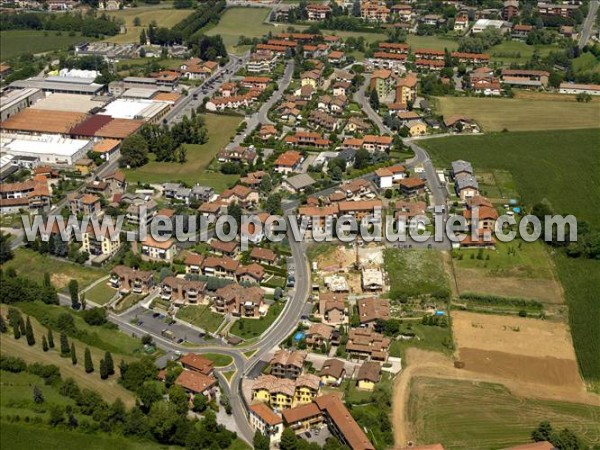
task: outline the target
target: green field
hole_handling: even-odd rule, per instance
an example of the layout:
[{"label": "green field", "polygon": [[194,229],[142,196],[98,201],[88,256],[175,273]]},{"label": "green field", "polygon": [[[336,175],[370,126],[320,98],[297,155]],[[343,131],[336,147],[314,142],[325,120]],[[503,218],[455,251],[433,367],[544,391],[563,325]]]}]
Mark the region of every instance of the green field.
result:
[{"label": "green field", "polygon": [[442,442],[446,448],[455,450],[464,449],[476,450],[505,448],[515,445],[530,442],[532,430],[542,421],[549,420],[556,431],[568,427],[591,445],[600,443],[600,407],[571,403],[528,399],[514,396],[503,386],[496,384],[446,380],[422,377],[411,380],[407,415],[411,429],[416,435],[416,444],[430,444]]},{"label": "green field", "polygon": [[443,50],[447,49],[454,52],[458,47],[458,41],[454,40],[446,39],[441,38],[437,36],[420,36],[409,34],[407,38],[407,42],[410,46],[413,51],[417,49],[422,48],[438,50]]},{"label": "green field", "polygon": [[[120,397],[128,407],[135,403],[134,395],[119,384],[114,376],[106,380],[101,379],[98,372],[100,361],[104,356],[105,352],[93,346],[76,339],[69,338],[69,342],[74,342],[78,359],[78,365],[73,365],[71,359],[60,357],[59,331],[54,330],[54,336],[55,348],[44,353],[42,346],[42,335],[47,333],[47,328],[39,324],[31,314],[35,340],[36,344],[30,347],[22,336],[18,341],[8,334],[0,334],[0,340],[2,353],[8,355],[21,358],[28,363],[39,362],[45,364],[52,364],[58,366],[64,379],[71,376],[82,388],[89,388],[99,393],[106,401],[111,402]],[[84,348],[89,346],[93,363],[96,370],[89,374],[85,372],[83,364]],[[123,359],[130,361],[132,358],[113,350],[112,355],[116,366]],[[118,340],[119,331],[111,330],[114,338]],[[26,314],[26,308],[22,308],[22,304],[18,304],[19,309]]]},{"label": "green field", "polygon": [[276,302],[270,306],[266,316],[258,319],[239,319],[234,323],[230,329],[231,334],[245,339],[249,339],[260,336],[274,321],[279,315],[283,308],[283,303]]},{"label": "green field", "polygon": [[97,268],[93,268],[42,255],[35,251],[23,248],[20,248],[14,251],[14,258],[2,266],[5,269],[10,268],[14,268],[18,274],[28,277],[39,282],[43,280],[45,271],[50,273],[52,283],[60,291],[66,291],[66,286],[71,279],[76,279],[79,284],[79,288],[82,289],[107,274],[106,270]]},{"label": "green field", "polygon": [[597,103],[579,103],[571,96],[565,96],[561,99],[540,102],[517,98],[445,97],[437,98],[438,112],[446,118],[455,115],[466,116],[475,120],[486,132],[501,131],[505,129],[512,131],[573,129],[590,128],[600,126],[600,109]]},{"label": "green field", "polygon": [[600,72],[600,59],[596,58],[593,54],[588,52],[589,53],[584,53],[579,56],[572,61],[573,71],[578,74],[587,72],[591,72],[596,73]]},{"label": "green field", "polygon": [[390,298],[405,298],[426,295],[440,296],[445,297],[449,292],[449,283],[443,267],[442,253],[424,250],[385,249],[384,253],[384,265],[391,283]]},{"label": "green field", "polygon": [[2,420],[0,438],[0,447],[13,450],[47,449],[78,450],[84,448],[88,450],[103,450],[111,448],[122,450],[160,450],[180,448],[162,445],[147,441],[136,441],[122,437],[103,434],[87,434],[79,432],[47,427],[40,428],[40,425],[27,425],[23,423],[9,423]]},{"label": "green field", "polygon": [[[529,132],[496,134],[483,136],[457,137],[424,141],[423,145],[427,148],[435,164],[440,167],[449,167],[451,161],[458,159],[468,159],[478,171],[496,168],[511,171],[518,191],[525,205],[529,207],[543,200],[548,201],[557,214],[573,214],[580,220],[591,222],[596,226],[600,226],[600,171],[590,169],[598,166],[598,146],[600,139],[600,130],[577,130],[561,132]],[[569,309],[569,321],[579,365],[583,375],[589,381],[600,381],[600,330],[598,326],[600,313],[597,302],[597,294],[600,290],[599,262],[575,260],[555,255],[554,260],[559,278],[563,286]]]},{"label": "green field", "polygon": [[[279,30],[273,26],[263,23],[270,13],[270,9],[266,8],[233,8],[227,9],[216,26],[209,26],[206,30],[206,35],[212,36],[220,34],[229,53],[240,54],[248,50],[248,46],[237,47],[240,36],[244,36],[248,38],[258,38],[271,32],[275,34]],[[285,30],[281,29],[282,33]]]},{"label": "green field", "polygon": [[57,32],[53,31],[21,30],[8,30],[0,32],[0,60],[3,61],[25,53],[31,53],[35,54],[64,49],[65,50],[70,46],[83,40],[91,40],[87,37],[83,38],[79,32],[74,36],[69,36],[67,32],[64,32],[60,35],[56,35]]},{"label": "green field", "polygon": [[429,326],[421,324],[420,321],[406,321],[400,326],[401,333],[414,333],[415,338],[408,340],[393,340],[390,347],[390,356],[404,358],[406,349],[414,347],[425,350],[436,351],[442,352],[448,354],[452,354],[452,348],[450,344],[452,341],[452,335],[450,327]]},{"label": "green field", "polygon": [[90,301],[99,305],[103,305],[113,298],[117,292],[116,290],[112,288],[105,282],[101,282],[85,292],[85,298]]},{"label": "green field", "polygon": [[193,305],[180,308],[175,317],[188,322],[209,332],[215,332],[224,319],[223,315],[218,313],[212,312],[208,306],[199,305],[197,306]]},{"label": "green field", "polygon": [[91,326],[86,323],[78,312],[72,310],[72,309],[56,305],[48,305],[37,302],[22,302],[15,305],[25,314],[29,315],[36,319],[43,324],[54,325],[61,314],[66,313],[70,314],[73,318],[75,327],[79,331],[77,338],[88,345],[99,348],[104,351],[109,351],[125,355],[131,355],[138,354],[141,348],[141,342],[137,339],[130,336],[115,329],[103,326]]},{"label": "green field", "polygon": [[214,353],[203,353],[202,356],[214,362],[214,366],[217,367],[225,367],[233,363],[233,358],[227,355],[220,354]]},{"label": "green field", "polygon": [[530,206],[545,199],[550,202],[556,212],[575,214],[578,218],[600,225],[600,171],[589,170],[598,165],[598,145],[600,141],[600,130],[586,130],[505,133],[476,136],[452,137],[421,141],[438,167],[449,167],[451,162],[458,159],[470,160],[477,172],[495,169],[507,170],[513,175],[517,190],[525,205]]},{"label": "green field", "polygon": [[[140,34],[143,28],[147,28],[150,23],[154,21],[161,27],[171,28],[192,13],[192,9],[187,10],[181,9],[165,8],[164,6],[144,7],[129,8],[108,13],[109,15],[123,21],[127,29],[126,33],[108,37],[106,40],[111,42],[122,43],[138,42]],[[141,26],[135,27],[132,23],[137,16],[141,21]]]},{"label": "green field", "polygon": [[187,162],[183,164],[151,161],[142,167],[132,170],[125,170],[129,183],[162,183],[172,181],[182,181],[191,185],[198,183],[202,185],[212,186],[216,191],[222,191],[234,182],[238,177],[234,175],[224,175],[218,172],[210,172],[206,170],[213,158],[230,140],[241,121],[241,117],[224,115],[207,114],[205,118],[209,139],[207,143],[202,145],[188,145]]},{"label": "green field", "polygon": [[561,51],[562,49],[555,45],[538,45],[536,46],[528,45],[524,42],[516,40],[509,41],[505,41],[485,51],[491,56],[491,61],[497,62],[504,65],[508,65],[512,63],[524,63],[530,60],[535,50],[537,50],[539,55],[542,57],[546,56],[553,51]]}]

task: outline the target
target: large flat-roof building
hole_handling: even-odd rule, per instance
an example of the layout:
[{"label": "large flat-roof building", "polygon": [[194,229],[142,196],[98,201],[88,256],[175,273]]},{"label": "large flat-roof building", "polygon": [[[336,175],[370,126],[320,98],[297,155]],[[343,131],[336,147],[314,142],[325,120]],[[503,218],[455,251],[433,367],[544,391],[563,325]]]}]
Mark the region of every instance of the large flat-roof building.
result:
[{"label": "large flat-roof building", "polygon": [[34,157],[39,159],[42,164],[53,165],[73,165],[75,161],[86,156],[87,152],[92,148],[93,144],[91,140],[71,139],[62,137],[58,135],[27,135],[3,132],[0,135],[0,148],[3,154],[18,156]]},{"label": "large flat-roof building", "polygon": [[10,84],[9,88],[13,89],[34,88],[40,89],[46,92],[79,94],[88,95],[99,95],[104,89],[106,85],[94,83],[94,79],[84,78],[65,77],[55,76],[49,77],[34,77],[24,80],[17,80]]},{"label": "large flat-roof building", "polygon": [[42,90],[34,88],[26,88],[22,89],[7,90],[0,95],[0,120],[4,121],[15,114],[29,107],[38,101],[44,98],[44,93]]},{"label": "large flat-roof building", "polygon": [[51,111],[27,108],[23,110],[0,123],[0,129],[16,132],[34,134],[68,134],[70,129],[82,122],[88,115],[80,112],[60,111]]},{"label": "large flat-roof building", "polygon": [[171,106],[168,102],[156,101],[145,99],[118,99],[106,105],[102,110],[100,114],[109,116],[115,119],[142,120],[142,121],[155,123],[161,120],[168,112]]},{"label": "large flat-roof building", "polygon": [[44,98],[32,105],[31,108],[33,109],[49,111],[62,111],[86,113],[93,112],[99,108],[103,107],[107,102],[88,95],[69,94],[61,93],[47,93]]}]

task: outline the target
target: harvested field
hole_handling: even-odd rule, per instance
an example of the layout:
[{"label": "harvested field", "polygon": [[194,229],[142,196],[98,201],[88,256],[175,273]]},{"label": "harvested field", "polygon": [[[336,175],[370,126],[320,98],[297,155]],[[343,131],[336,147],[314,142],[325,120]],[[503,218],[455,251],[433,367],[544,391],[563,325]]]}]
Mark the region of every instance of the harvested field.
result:
[{"label": "harvested field", "polygon": [[465,368],[469,370],[522,381],[565,386],[583,387],[583,383],[579,374],[570,334],[565,324],[518,317],[500,316],[462,312],[454,312],[453,317],[453,328],[459,360],[465,363]]},{"label": "harvested field", "polygon": [[459,293],[478,293],[508,297],[523,297],[538,300],[543,303],[550,304],[563,304],[562,290],[560,285],[556,279],[538,279],[514,277],[503,277],[487,276],[483,275],[479,269],[460,269],[456,271],[456,277]]}]

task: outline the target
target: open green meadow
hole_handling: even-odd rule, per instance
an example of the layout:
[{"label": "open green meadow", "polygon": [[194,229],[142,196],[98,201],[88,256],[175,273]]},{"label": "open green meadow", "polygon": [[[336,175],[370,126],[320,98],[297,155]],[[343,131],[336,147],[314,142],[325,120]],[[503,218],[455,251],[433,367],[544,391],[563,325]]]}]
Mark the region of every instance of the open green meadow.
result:
[{"label": "open green meadow", "polygon": [[577,103],[573,96],[565,96],[561,99],[540,102],[517,98],[449,97],[436,98],[438,113],[447,118],[454,115],[466,116],[475,120],[486,132],[501,131],[505,129],[511,131],[576,129],[597,127],[600,123],[600,109],[596,102],[584,103]]},{"label": "open green meadow", "polygon": [[423,350],[438,351],[450,355],[452,352],[452,333],[450,327],[444,327],[424,325],[417,321],[410,321],[406,320],[401,325],[400,329],[401,333],[414,333],[415,338],[408,340],[393,340],[390,347],[390,356],[404,358],[405,353],[408,348],[418,348]]},{"label": "open green meadow", "polygon": [[184,321],[188,322],[209,332],[215,332],[223,321],[224,320],[224,316],[210,310],[209,306],[199,305],[181,307],[177,313],[176,317]]},{"label": "open green meadow", "polygon": [[[106,41],[118,43],[124,43],[139,42],[139,37],[142,29],[147,28],[152,21],[156,22],[158,26],[162,27],[171,28],[192,13],[193,9],[173,9],[172,7],[158,6],[145,6],[143,7],[129,8],[108,13],[109,15],[123,21],[126,27],[126,33],[108,37]],[[136,17],[141,20],[141,26],[134,26],[133,22]]]},{"label": "open green meadow", "polygon": [[525,42],[517,40],[511,40],[509,41],[504,41],[497,45],[492,47],[485,52],[491,55],[491,61],[499,63],[503,65],[509,65],[512,63],[524,63],[530,60],[536,50],[541,57],[543,57],[554,51],[562,51],[563,49],[556,45],[527,45]]},{"label": "open green meadow", "polygon": [[117,291],[109,286],[108,286],[107,282],[101,282],[85,292],[85,298],[90,301],[99,305],[104,305],[114,297]]},{"label": "open green meadow", "polygon": [[513,396],[505,386],[495,384],[448,380],[434,378],[418,377],[411,381],[407,415],[418,444],[430,444],[442,442],[446,448],[455,450],[464,449],[476,450],[504,448],[519,444],[530,442],[532,432],[541,421],[548,420],[557,431],[567,427],[575,432],[590,445],[600,444],[600,424],[598,420],[600,408],[588,405],[555,401],[529,399]]},{"label": "open green meadow", "polygon": [[83,40],[91,40],[87,37],[83,38],[79,32],[70,37],[67,32],[63,32],[59,35],[54,31],[28,30],[8,30],[0,32],[0,60],[6,60],[22,54],[29,53],[35,54],[64,49],[65,50],[70,46]]},{"label": "open green meadow", "polygon": [[66,287],[71,279],[76,279],[79,284],[79,288],[82,289],[107,274],[106,269],[88,267],[43,255],[35,251],[24,248],[20,248],[14,251],[14,258],[2,265],[3,269],[13,268],[20,274],[29,277],[38,282],[43,280],[45,271],[49,273],[52,282],[58,291],[66,291]]},{"label": "open green meadow", "polygon": [[10,423],[2,421],[1,425],[2,431],[0,435],[0,447],[15,450],[47,449],[78,450],[84,448],[88,450],[104,450],[110,448],[122,450],[162,450],[180,448],[180,447],[167,446],[148,441],[137,441],[123,437],[97,433],[91,434],[37,425],[28,425],[24,423]]},{"label": "open green meadow", "polygon": [[407,41],[413,51],[417,49],[425,48],[426,49],[443,50],[447,49],[454,52],[458,47],[458,41],[454,40],[441,38],[437,36],[420,36],[412,34],[408,34]]},{"label": "open green meadow", "polygon": [[[241,36],[249,38],[258,38],[271,32],[275,34],[279,31],[274,26],[263,23],[270,13],[270,9],[266,8],[250,8],[236,7],[228,8],[222,16],[218,24],[214,26],[208,26],[205,30],[205,34],[209,36],[220,35],[229,52],[236,54],[244,53],[249,48],[246,46],[236,47]],[[285,30],[281,29],[282,33]]]},{"label": "open green meadow", "polygon": [[241,121],[241,117],[225,115],[207,114],[205,116],[209,139],[207,143],[200,145],[187,145],[187,160],[184,164],[152,161],[140,168],[125,170],[129,183],[162,183],[172,181],[182,181],[191,185],[198,183],[211,186],[218,191],[222,191],[234,182],[238,177],[234,175],[224,175],[219,172],[211,172],[206,170],[215,156],[223,147],[229,143],[231,137],[235,135],[235,131]]},{"label": "open green meadow", "polygon": [[[557,214],[574,214],[578,219],[600,226],[600,172],[592,169],[598,166],[598,151],[600,140],[600,129],[586,130],[507,133],[478,136],[453,137],[423,141],[422,145],[427,148],[435,164],[439,167],[449,167],[451,160],[465,159],[471,162],[476,170],[501,169],[511,172],[524,205],[529,207],[543,200],[548,201]],[[597,293],[600,289],[600,261],[570,259],[555,253],[553,258],[569,307],[569,322],[580,369],[585,380],[597,383],[600,378],[600,331],[598,327],[600,312],[597,301]]]},{"label": "open green meadow", "polygon": [[443,265],[443,255],[439,252],[423,250],[410,250],[389,248],[384,251],[384,266],[388,274],[391,285],[390,298],[404,298],[427,295],[446,297],[449,293],[449,284]]}]

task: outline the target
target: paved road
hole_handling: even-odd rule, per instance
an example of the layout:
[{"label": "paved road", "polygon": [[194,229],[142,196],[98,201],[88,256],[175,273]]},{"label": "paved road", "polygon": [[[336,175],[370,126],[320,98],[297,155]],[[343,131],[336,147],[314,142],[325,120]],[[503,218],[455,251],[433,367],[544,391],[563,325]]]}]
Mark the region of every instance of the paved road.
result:
[{"label": "paved road", "polygon": [[[288,87],[292,79],[295,64],[293,60],[289,60],[287,64],[282,78],[278,82],[278,88],[266,102],[262,104],[258,111],[249,116],[244,119],[247,124],[248,133],[259,125],[257,124],[270,124],[274,123],[268,118],[268,113],[273,106],[280,100],[284,92]],[[230,147],[240,146],[247,134],[246,132],[242,134],[237,134],[229,145],[227,146]]]},{"label": "paved road", "polygon": [[598,7],[599,7],[599,0],[591,0],[589,4],[589,8],[588,13],[584,21],[581,32],[580,37],[578,44],[579,48],[583,48],[591,37],[593,27],[596,20]]}]

